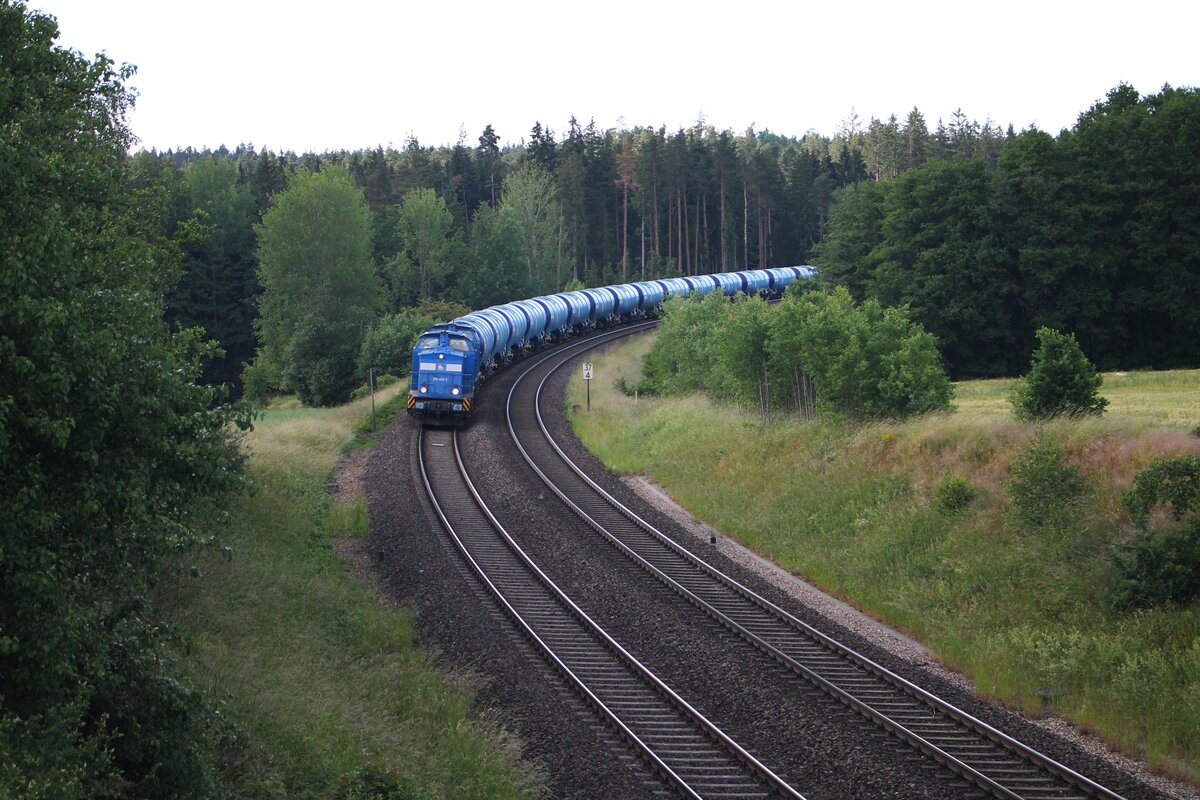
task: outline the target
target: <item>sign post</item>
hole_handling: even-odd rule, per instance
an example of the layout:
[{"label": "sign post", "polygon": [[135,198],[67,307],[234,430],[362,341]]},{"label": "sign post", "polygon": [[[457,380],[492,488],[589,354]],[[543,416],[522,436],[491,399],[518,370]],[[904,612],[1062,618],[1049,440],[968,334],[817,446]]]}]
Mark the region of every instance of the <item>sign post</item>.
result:
[{"label": "sign post", "polygon": [[592,362],[583,362],[583,379],[585,380],[586,392],[586,403],[587,411],[590,412],[590,383],[593,377],[593,366]]},{"label": "sign post", "polygon": [[376,372],[373,367],[368,372],[368,380],[371,396],[371,430],[373,434],[376,430],[375,407]]}]

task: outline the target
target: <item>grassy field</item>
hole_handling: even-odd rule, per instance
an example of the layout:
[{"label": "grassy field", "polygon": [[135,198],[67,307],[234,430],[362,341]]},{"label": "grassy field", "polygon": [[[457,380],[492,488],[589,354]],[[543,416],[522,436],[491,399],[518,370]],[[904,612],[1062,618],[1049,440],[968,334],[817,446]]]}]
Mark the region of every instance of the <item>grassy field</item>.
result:
[{"label": "grassy field", "polygon": [[[517,760],[515,744],[502,732],[470,718],[473,690],[470,680],[439,673],[414,643],[412,622],[407,612],[384,609],[348,571],[331,546],[331,535],[364,534],[368,525],[361,497],[346,507],[334,506],[324,487],[340,457],[355,441],[362,442],[371,407],[368,398],[334,409],[308,409],[287,401],[267,410],[245,442],[256,493],[236,502],[225,538],[233,558],[207,560],[202,566],[205,576],[172,602],[173,611],[195,643],[191,672],[245,734],[234,789],[237,797],[519,798],[537,796],[539,779]],[[394,398],[387,411],[400,409],[407,386],[401,383],[385,390],[380,399]],[[391,794],[370,794],[369,787],[392,785]]]},{"label": "grassy field", "polygon": [[[767,424],[754,412],[715,406],[702,398],[629,398],[612,388],[616,378],[637,381],[646,337],[596,358],[590,412],[573,411],[575,427],[586,444],[616,472],[648,474],[696,517],[924,642],[938,659],[969,676],[979,692],[1034,714],[1057,713],[1167,771],[1200,783],[1200,604],[1117,615],[1103,603],[1114,578],[1110,552],[1133,532],[1119,499],[1153,457],[1200,452],[1200,371],[1108,374],[1101,391],[1111,408],[1102,418],[1045,425],[1086,480],[1084,494],[1059,524],[1035,530],[1015,522],[1007,489],[1010,462],[1028,446],[1038,427],[1014,420],[1006,403],[1009,381],[982,381],[959,384],[955,412],[891,424],[850,425],[776,418]],[[975,495],[967,509],[956,514],[942,512],[934,490],[951,473],[965,477]],[[582,405],[582,383],[576,375],[567,407]]]}]

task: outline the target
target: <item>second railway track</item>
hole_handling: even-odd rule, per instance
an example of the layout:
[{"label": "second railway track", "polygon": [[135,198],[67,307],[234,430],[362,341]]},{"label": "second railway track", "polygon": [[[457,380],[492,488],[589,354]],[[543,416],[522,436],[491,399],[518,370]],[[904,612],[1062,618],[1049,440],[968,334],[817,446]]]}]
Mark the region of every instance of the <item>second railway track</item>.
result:
[{"label": "second railway track", "polygon": [[781,797],[803,800],[802,796],[681,698],[586,616],[521,550],[493,516],[475,490],[459,456],[455,432],[442,429],[422,430],[418,454],[425,486],[438,517],[466,562],[517,626],[567,682],[590,705],[681,795],[690,798],[756,798]]},{"label": "second railway track", "polygon": [[913,684],[794,617],[723,574],[652,527],[602,489],[573,464],[552,437],[541,416],[542,388],[556,370],[573,361],[574,355],[564,352],[545,357],[519,377],[508,396],[507,413],[511,437],[535,472],[565,504],[627,556],[703,613],[739,636],[743,641],[934,761],[966,779],[988,795],[1013,800],[1082,800],[1088,798],[1119,800],[1121,796]]}]

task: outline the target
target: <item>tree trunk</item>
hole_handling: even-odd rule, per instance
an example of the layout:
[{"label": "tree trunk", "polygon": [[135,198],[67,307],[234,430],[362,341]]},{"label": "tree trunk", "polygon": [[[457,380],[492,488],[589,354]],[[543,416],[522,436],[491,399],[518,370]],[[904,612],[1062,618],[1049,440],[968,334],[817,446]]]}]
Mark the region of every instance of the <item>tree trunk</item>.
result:
[{"label": "tree trunk", "polygon": [[624,187],[623,192],[623,209],[622,232],[622,281],[628,283],[628,187]]},{"label": "tree trunk", "polygon": [[720,209],[719,213],[720,221],[720,232],[719,236],[720,258],[721,268],[723,272],[729,272],[729,266],[727,245],[726,190],[726,180],[724,171],[722,171],[720,177]]},{"label": "tree trunk", "polygon": [[749,215],[748,196],[748,185],[744,179],[743,184],[743,260],[742,269],[746,270],[750,268],[749,259],[748,219]]}]

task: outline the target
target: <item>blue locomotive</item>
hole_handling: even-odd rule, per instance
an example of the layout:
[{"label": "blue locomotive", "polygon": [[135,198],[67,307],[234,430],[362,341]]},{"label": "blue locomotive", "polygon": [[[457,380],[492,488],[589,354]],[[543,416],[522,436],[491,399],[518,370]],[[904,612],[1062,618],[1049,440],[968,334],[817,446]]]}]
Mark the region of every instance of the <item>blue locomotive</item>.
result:
[{"label": "blue locomotive", "polygon": [[470,417],[477,384],[486,374],[531,351],[567,336],[641,317],[658,308],[669,296],[704,295],[719,290],[729,297],[738,293],[778,295],[794,280],[814,278],[815,271],[808,265],[653,280],[559,293],[486,308],[435,326],[420,336],[413,352],[411,387],[407,401],[407,412],[434,421],[440,420],[460,424]]}]

